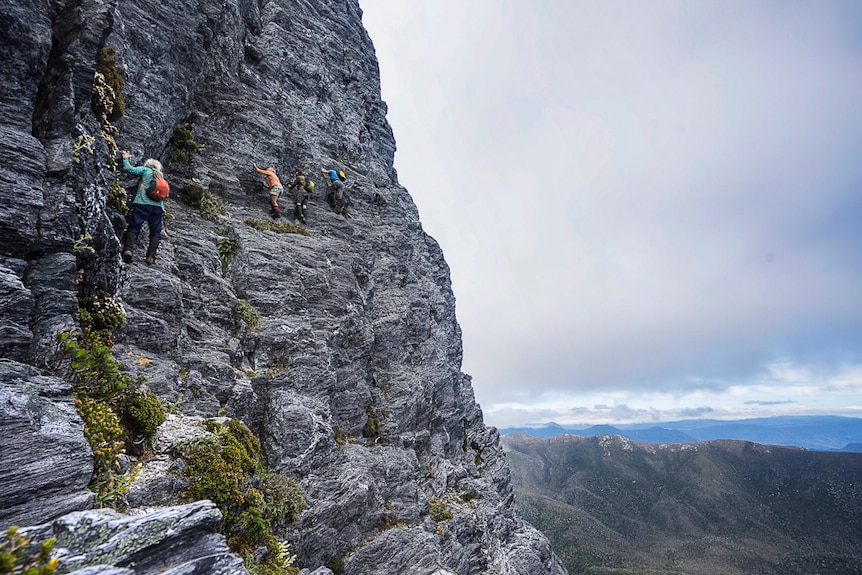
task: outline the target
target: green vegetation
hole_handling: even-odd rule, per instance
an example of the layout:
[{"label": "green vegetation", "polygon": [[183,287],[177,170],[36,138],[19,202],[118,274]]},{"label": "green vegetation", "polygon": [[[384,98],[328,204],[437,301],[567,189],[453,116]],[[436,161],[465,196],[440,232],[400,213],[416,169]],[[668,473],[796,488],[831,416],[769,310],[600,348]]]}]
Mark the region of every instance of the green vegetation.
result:
[{"label": "green vegetation", "polygon": [[257,329],[260,320],[260,316],[258,310],[244,299],[237,299],[236,317],[242,321],[253,331]]},{"label": "green vegetation", "polygon": [[436,523],[443,522],[453,518],[453,515],[446,502],[446,501],[436,497],[429,497],[429,510],[432,520]]},{"label": "green vegetation", "polygon": [[339,449],[348,443],[355,441],[355,439],[346,431],[337,426],[333,426],[333,438],[335,442],[338,449]]},{"label": "green vegetation", "polygon": [[375,442],[379,438],[381,430],[381,424],[380,419],[373,406],[366,407],[367,420],[362,432],[363,437],[375,439]]},{"label": "green vegetation", "polygon": [[122,394],[136,383],[131,377],[121,372],[121,366],[114,359],[108,347],[99,339],[104,336],[89,339],[83,334],[78,334],[75,338],[68,332],[58,333],[58,340],[61,348],[70,358],[68,369],[76,392],[110,404],[117,404]]},{"label": "green vegetation", "polygon": [[244,223],[261,231],[272,231],[278,233],[294,233],[306,236],[310,236],[310,233],[303,227],[287,222],[277,222],[261,219],[246,219]]},{"label": "green vegetation", "polygon": [[118,149],[116,138],[119,134],[119,129],[111,123],[118,120],[124,115],[124,106],[122,92],[124,81],[122,74],[123,70],[118,65],[116,59],[116,50],[112,48],[104,48],[97,54],[96,68],[91,99],[91,109],[101,128],[100,134],[108,146],[108,154],[107,165],[112,170],[116,170],[117,166],[116,156]]},{"label": "green vegetation", "polygon": [[123,69],[117,64],[115,48],[107,47],[98,52],[96,62],[96,73],[101,75],[104,85],[110,90],[111,98],[103,103],[98,100],[98,95],[94,92],[91,102],[91,107],[97,119],[102,112],[108,121],[113,122],[117,121],[124,116],[125,111],[122,90],[124,86]]},{"label": "green vegetation", "polygon": [[217,240],[217,250],[219,254],[219,257],[222,263],[222,275],[226,274],[228,266],[238,247],[238,243],[235,239],[228,237],[222,237]]},{"label": "green vegetation", "polygon": [[88,330],[105,331],[103,330],[114,331],[120,329],[125,325],[126,316],[124,308],[110,294],[100,289],[94,296],[85,298],[79,300],[78,315],[79,323]]},{"label": "green vegetation", "polygon": [[107,204],[115,209],[123,215],[126,215],[130,210],[127,200],[127,191],[120,185],[119,181],[115,179],[112,183],[108,193]]},{"label": "green vegetation", "polygon": [[122,366],[112,357],[113,331],[125,326],[125,312],[121,304],[103,290],[93,296],[79,300],[78,317],[82,332],[74,334],[67,332],[58,334],[58,346],[68,359],[67,371],[72,382],[76,407],[84,423],[84,435],[91,447],[94,458],[94,473],[89,488],[97,493],[100,502],[111,505],[121,489],[114,473],[118,456],[124,450],[146,449],[158,426],[165,421],[165,407],[154,393],[140,389],[143,379],[136,380],[122,372]]},{"label": "green vegetation", "polygon": [[385,531],[397,527],[402,528],[406,528],[407,524],[403,522],[398,520],[396,516],[390,515],[384,515],[379,522],[377,527],[379,531]]},{"label": "green vegetation", "polygon": [[169,142],[172,148],[167,158],[167,164],[175,162],[187,162],[189,159],[189,154],[199,154],[205,149],[205,145],[197,143],[194,139],[194,123],[188,122],[177,126]]},{"label": "green vegetation", "polygon": [[166,410],[164,405],[155,394],[149,391],[137,390],[128,395],[125,405],[125,414],[129,419],[131,423],[131,427],[148,437],[153,436],[158,428],[166,420]]},{"label": "green vegetation", "polygon": [[19,534],[17,526],[12,526],[5,531],[0,539],[0,575],[51,575],[56,571],[59,565],[59,559],[50,557],[55,541],[54,537],[37,544],[33,543]]},{"label": "green vegetation", "polygon": [[209,190],[204,190],[201,195],[200,199],[199,210],[200,215],[205,219],[214,222],[218,221],[219,217],[227,213],[228,204],[214,197]]},{"label": "green vegetation", "polygon": [[[279,542],[272,531],[272,524],[285,520],[294,521],[305,505],[299,484],[291,478],[266,471],[262,466],[259,441],[247,427],[237,420],[232,419],[226,425],[213,421],[206,421],[205,426],[213,435],[207,439],[192,441],[176,447],[186,462],[185,474],[189,481],[188,496],[194,499],[211,499],[224,514],[219,530],[224,534],[231,549],[245,558],[246,565],[256,573],[263,575],[282,573],[295,574],[299,570],[292,566],[293,557],[288,557],[286,544]],[[263,545],[269,553],[261,564],[253,561],[254,550]]]},{"label": "green vegetation", "polygon": [[327,563],[326,567],[332,571],[336,575],[341,575],[344,571],[344,560],[341,558],[333,558]]},{"label": "green vegetation", "polygon": [[92,155],[93,151],[92,145],[95,141],[95,137],[88,135],[82,134],[81,133],[73,144],[72,157],[74,163],[80,163],[81,159],[80,155],[82,151],[85,151]]},{"label": "green vegetation", "polygon": [[260,489],[263,496],[263,507],[264,515],[271,518],[272,522],[279,522],[285,520],[293,521],[298,517],[304,506],[304,497],[298,483],[293,479],[283,475],[267,471],[260,474]]},{"label": "green vegetation", "polygon": [[114,482],[113,472],[120,454],[123,450],[123,431],[121,427],[119,418],[113,410],[106,403],[84,396],[75,398],[75,405],[84,422],[84,436],[91,447],[94,459],[94,472],[91,484],[97,493],[102,493],[110,489]]}]

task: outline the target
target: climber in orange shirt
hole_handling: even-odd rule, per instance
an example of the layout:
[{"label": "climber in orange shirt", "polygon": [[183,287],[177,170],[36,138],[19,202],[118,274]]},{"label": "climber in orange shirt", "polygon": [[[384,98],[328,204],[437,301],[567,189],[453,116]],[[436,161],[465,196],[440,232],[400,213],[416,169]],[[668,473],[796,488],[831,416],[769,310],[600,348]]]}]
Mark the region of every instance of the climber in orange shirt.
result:
[{"label": "climber in orange shirt", "polygon": [[272,208],[271,213],[274,218],[280,218],[280,210],[278,204],[278,199],[283,191],[283,187],[275,171],[275,167],[270,167],[266,169],[260,169],[255,162],[253,165],[254,169],[259,173],[265,176],[263,184],[269,191],[270,203]]}]

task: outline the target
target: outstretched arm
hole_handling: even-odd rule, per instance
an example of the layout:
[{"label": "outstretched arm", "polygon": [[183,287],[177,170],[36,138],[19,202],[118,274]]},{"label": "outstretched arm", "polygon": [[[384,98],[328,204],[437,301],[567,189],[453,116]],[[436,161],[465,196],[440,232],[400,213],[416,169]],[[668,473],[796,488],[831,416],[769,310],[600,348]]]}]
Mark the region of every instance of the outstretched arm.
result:
[{"label": "outstretched arm", "polygon": [[142,166],[132,166],[129,160],[131,158],[131,154],[126,151],[122,151],[121,154],[123,161],[123,169],[127,172],[136,176],[141,177],[149,169]]}]

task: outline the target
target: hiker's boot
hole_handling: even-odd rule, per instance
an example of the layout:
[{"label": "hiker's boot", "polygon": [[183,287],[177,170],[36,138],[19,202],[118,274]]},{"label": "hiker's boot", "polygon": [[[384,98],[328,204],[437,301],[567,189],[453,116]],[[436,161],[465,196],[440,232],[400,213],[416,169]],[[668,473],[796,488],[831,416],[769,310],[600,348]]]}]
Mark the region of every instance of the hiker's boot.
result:
[{"label": "hiker's boot", "polygon": [[157,235],[150,236],[150,239],[147,251],[146,258],[146,263],[150,265],[154,264],[156,260],[156,253],[161,239],[160,234],[155,234]]},{"label": "hiker's boot", "polygon": [[303,224],[307,224],[306,215],[307,208],[303,207],[301,210],[300,214],[300,218]]},{"label": "hiker's boot", "polygon": [[271,214],[273,218],[277,219],[281,216],[279,207],[277,205],[273,205],[271,210]]},{"label": "hiker's boot", "polygon": [[137,235],[131,230],[127,230],[124,236],[123,245],[122,258],[125,263],[131,263],[132,261],[134,247],[137,240]]}]

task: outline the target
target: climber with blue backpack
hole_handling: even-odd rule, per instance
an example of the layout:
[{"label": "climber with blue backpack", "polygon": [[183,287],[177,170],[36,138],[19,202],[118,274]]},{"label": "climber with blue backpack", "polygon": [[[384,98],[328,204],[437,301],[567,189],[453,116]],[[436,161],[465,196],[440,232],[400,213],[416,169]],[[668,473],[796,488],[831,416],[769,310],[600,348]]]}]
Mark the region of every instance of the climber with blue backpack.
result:
[{"label": "climber with blue backpack", "polygon": [[131,154],[126,151],[121,151],[123,168],[128,173],[138,177],[137,188],[132,208],[127,217],[128,225],[123,238],[122,258],[125,263],[131,263],[136,242],[144,222],[148,223],[149,231],[149,241],[145,262],[151,265],[155,263],[157,249],[160,243],[163,227],[164,201],[169,192],[169,187],[163,176],[163,166],[158,160],[150,158],[145,161],[143,166],[132,166],[130,162]]},{"label": "climber with blue backpack", "polygon": [[347,208],[349,201],[345,191],[343,182],[346,178],[345,173],[341,170],[326,169],[324,168],[320,170],[324,174],[329,176],[330,182],[328,197],[335,212],[346,218],[350,218]]}]

